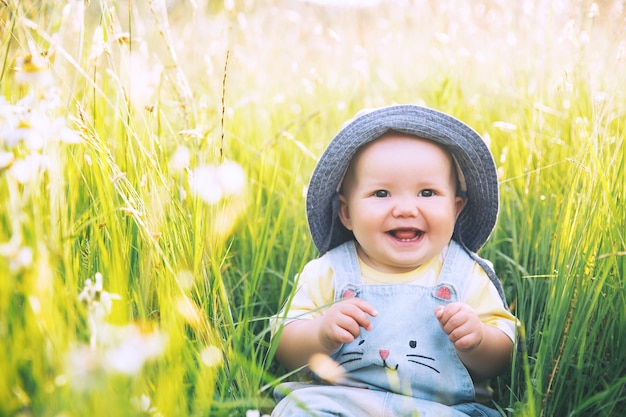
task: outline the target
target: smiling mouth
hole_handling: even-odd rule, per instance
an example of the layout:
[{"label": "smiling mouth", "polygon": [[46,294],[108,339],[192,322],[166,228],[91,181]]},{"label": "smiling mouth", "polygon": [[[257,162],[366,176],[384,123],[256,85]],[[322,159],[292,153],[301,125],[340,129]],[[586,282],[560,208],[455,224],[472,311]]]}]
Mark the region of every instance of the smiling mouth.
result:
[{"label": "smiling mouth", "polygon": [[407,242],[417,240],[423,236],[424,232],[420,230],[412,228],[403,228],[401,229],[395,229],[388,232],[391,236],[398,240]]}]

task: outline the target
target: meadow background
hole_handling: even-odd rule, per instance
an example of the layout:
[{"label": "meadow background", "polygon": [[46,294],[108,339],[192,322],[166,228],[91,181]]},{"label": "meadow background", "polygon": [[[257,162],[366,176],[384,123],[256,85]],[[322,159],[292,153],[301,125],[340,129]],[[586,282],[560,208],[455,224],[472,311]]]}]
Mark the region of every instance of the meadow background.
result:
[{"label": "meadow background", "polygon": [[501,181],[501,211],[497,227],[481,254],[494,262],[513,310],[522,322],[520,342],[510,372],[494,381],[496,404],[506,416],[619,416],[626,407],[626,328],[625,257],[626,7],[623,1],[474,0],[320,1],[273,0],[89,1],[0,0],[0,416],[253,416],[271,411],[271,388],[291,375],[275,362],[267,319],[289,298],[294,275],[316,254],[307,232],[303,195],[315,162],[334,133],[361,108],[400,103],[419,103],[449,112],[474,127],[491,144]]}]

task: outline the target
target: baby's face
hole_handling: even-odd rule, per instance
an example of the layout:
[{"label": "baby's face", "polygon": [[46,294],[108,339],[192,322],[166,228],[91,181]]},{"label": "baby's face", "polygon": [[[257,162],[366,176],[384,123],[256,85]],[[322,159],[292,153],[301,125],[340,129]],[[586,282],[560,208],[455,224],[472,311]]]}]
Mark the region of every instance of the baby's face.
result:
[{"label": "baby's face", "polygon": [[357,247],[362,260],[380,272],[397,273],[412,270],[438,255],[450,241],[456,220],[466,202],[455,194],[457,182],[452,160],[445,150],[432,142],[411,136],[394,133],[389,133],[367,145],[356,154],[345,177],[340,198],[339,216],[344,226],[353,232],[358,243]]}]

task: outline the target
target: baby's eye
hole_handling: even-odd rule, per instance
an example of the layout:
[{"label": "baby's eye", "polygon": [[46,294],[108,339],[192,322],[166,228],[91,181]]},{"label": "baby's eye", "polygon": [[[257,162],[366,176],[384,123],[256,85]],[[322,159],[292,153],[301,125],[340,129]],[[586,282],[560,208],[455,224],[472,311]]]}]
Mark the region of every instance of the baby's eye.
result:
[{"label": "baby's eye", "polygon": [[385,190],[376,190],[373,195],[376,197],[382,198],[390,196],[389,195],[389,193]]},{"label": "baby's eye", "polygon": [[434,191],[429,189],[424,189],[426,190],[422,190],[419,194],[419,196],[424,197],[431,197],[435,195],[435,193]]}]

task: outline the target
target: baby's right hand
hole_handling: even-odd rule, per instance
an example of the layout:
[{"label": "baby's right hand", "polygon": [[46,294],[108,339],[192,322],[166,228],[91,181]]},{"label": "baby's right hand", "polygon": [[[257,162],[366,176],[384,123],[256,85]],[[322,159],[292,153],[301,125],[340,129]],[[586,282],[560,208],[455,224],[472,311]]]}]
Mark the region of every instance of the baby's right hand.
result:
[{"label": "baby's right hand", "polygon": [[322,345],[331,352],[335,350],[345,343],[349,343],[359,336],[361,327],[367,330],[371,330],[372,325],[368,316],[375,316],[378,314],[374,307],[363,299],[357,298],[348,298],[333,305],[322,315],[319,331],[319,338]]}]

